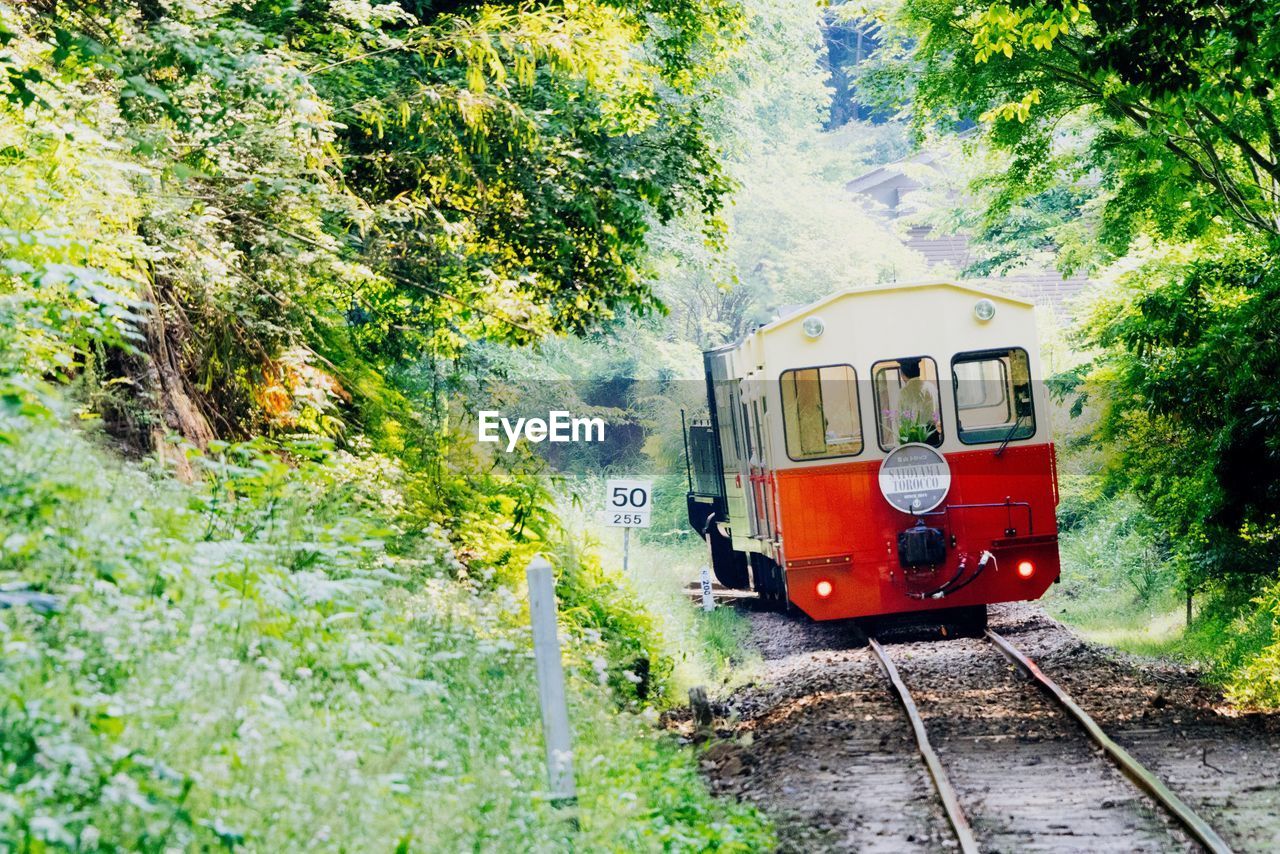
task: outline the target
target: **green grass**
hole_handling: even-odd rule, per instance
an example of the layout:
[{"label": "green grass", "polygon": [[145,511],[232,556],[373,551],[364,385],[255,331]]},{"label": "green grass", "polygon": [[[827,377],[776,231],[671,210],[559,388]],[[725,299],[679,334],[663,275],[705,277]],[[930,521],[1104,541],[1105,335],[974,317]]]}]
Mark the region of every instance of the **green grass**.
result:
[{"label": "green grass", "polygon": [[[1063,580],[1048,590],[1042,602],[1049,614],[1076,628],[1087,639],[1140,655],[1186,657],[1183,641],[1185,630],[1185,603],[1177,585],[1176,576],[1151,533],[1150,521],[1137,501],[1128,496],[1111,499],[1094,499],[1084,503],[1088,511],[1078,510],[1079,501],[1065,500],[1062,509],[1067,526],[1059,538]],[[1078,493],[1091,482],[1085,478],[1071,483]]]},{"label": "green grass", "polygon": [[[640,605],[656,618],[663,648],[674,663],[672,698],[679,702],[694,685],[730,687],[750,680],[760,660],[749,643],[749,627],[744,616],[732,607],[720,606],[708,614],[686,594],[686,586],[699,579],[699,569],[706,561],[705,549],[696,538],[632,532],[629,565],[625,581]],[[622,574],[622,530],[603,527],[592,513],[565,508],[561,514],[569,528],[598,543],[598,548],[607,567]]]},{"label": "green grass", "polygon": [[548,801],[536,691],[522,591],[458,560],[442,529],[405,527],[396,466],[376,455],[333,454],[289,465],[259,448],[232,448],[198,462],[207,477],[193,486],[112,458],[73,430],[7,421],[0,426],[0,584],[24,583],[62,596],[63,610],[47,617],[25,609],[0,610],[0,852],[161,850],[532,851],[746,851],[770,847],[772,833],[753,809],[710,798],[691,757],[654,726],[655,713],[618,693],[611,683],[614,660],[631,655],[644,624],[641,602],[628,622],[594,590],[614,591],[588,564],[560,557],[573,596],[562,616],[580,798],[576,833]]},{"label": "green grass", "polygon": [[1195,597],[1192,623],[1187,625],[1185,592],[1167,554],[1166,539],[1134,498],[1123,495],[1080,502],[1065,501],[1060,509],[1068,523],[1061,535],[1062,583],[1051,588],[1042,601],[1049,614],[1073,626],[1088,640],[1138,655],[1178,660],[1201,667],[1207,680],[1223,688],[1230,700],[1245,706],[1280,707],[1280,583],[1260,584],[1260,594],[1252,596],[1225,587],[1203,590]]},{"label": "green grass", "polygon": [[[759,658],[749,644],[749,628],[744,616],[732,607],[720,606],[708,613],[686,594],[686,586],[699,579],[699,570],[705,561],[705,552],[697,541],[667,544],[644,543],[633,537],[630,552],[628,581],[636,591],[639,602],[658,619],[664,647],[675,662],[673,698],[683,697],[689,688],[698,685],[728,687],[749,680]],[[620,570],[622,561],[621,542],[611,543],[607,539],[601,548],[605,559]]]},{"label": "green grass", "polygon": [[1185,658],[1185,605],[1168,601],[1172,597],[1161,597],[1166,601],[1150,603],[1122,599],[1118,605],[1103,597],[1084,601],[1079,599],[1065,600],[1051,589],[1044,599],[1044,606],[1051,616],[1071,625],[1086,639],[1138,655],[1153,657]]},{"label": "green grass", "polygon": [[714,671],[723,677],[732,672],[741,680],[758,660],[758,654],[750,647],[750,627],[740,612],[731,607],[719,607],[709,613],[699,613],[698,623],[706,650],[716,664]]}]

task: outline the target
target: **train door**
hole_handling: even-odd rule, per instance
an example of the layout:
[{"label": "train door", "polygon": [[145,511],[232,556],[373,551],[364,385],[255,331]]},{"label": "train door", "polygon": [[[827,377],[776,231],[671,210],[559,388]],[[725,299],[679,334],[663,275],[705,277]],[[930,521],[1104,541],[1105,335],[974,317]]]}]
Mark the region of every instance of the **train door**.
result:
[{"label": "train door", "polygon": [[[769,453],[772,447],[767,395],[763,393],[758,398],[760,413],[759,419],[761,438],[760,472],[759,470],[761,499],[765,506],[765,518],[767,537],[771,540],[776,539],[778,534],[777,508],[773,475],[773,464]],[[764,388],[761,383],[762,393]]]},{"label": "train door", "polygon": [[744,409],[747,420],[747,431],[752,451],[748,460],[748,478],[750,486],[751,533],[754,538],[762,540],[772,539],[774,535],[774,517],[772,496],[769,481],[768,452],[767,404],[764,398],[762,384],[754,381],[744,381]]},{"label": "train door", "polygon": [[760,526],[757,496],[752,478],[756,452],[755,431],[752,423],[750,404],[746,397],[740,384],[737,397],[743,448],[745,452],[740,477],[745,495],[745,504],[748,526],[748,536],[758,539]]},{"label": "train door", "polygon": [[732,377],[728,353],[709,353],[707,357],[707,367],[716,413],[716,426],[719,433],[722,461],[725,505],[730,529],[736,537],[746,536],[752,514],[748,503],[750,491],[745,482],[750,451],[746,444],[746,434],[743,428],[743,417],[737,380]]}]

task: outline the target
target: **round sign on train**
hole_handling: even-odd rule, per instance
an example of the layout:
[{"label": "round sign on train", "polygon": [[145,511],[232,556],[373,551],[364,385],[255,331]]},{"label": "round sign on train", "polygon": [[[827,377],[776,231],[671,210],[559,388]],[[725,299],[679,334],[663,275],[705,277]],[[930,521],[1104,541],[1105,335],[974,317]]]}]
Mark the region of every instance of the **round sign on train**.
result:
[{"label": "round sign on train", "polygon": [[917,515],[933,510],[945,500],[951,484],[951,473],[946,459],[931,446],[919,443],[908,443],[895,448],[884,460],[879,471],[879,487],[884,497],[889,504],[902,512]]}]

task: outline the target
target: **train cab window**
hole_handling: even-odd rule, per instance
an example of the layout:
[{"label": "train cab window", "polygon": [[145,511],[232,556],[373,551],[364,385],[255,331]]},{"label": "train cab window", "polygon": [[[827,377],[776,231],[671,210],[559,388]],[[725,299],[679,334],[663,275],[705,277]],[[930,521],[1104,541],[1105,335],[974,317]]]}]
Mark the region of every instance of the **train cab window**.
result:
[{"label": "train cab window", "polygon": [[881,448],[886,451],[907,443],[918,442],[940,447],[943,439],[937,368],[934,360],[926,355],[879,361],[872,366],[872,382],[876,404],[878,435]]},{"label": "train cab window", "polygon": [[788,456],[794,461],[857,455],[864,448],[858,405],[858,393],[856,373],[850,365],[833,365],[784,371],[780,378],[781,395],[785,440]]},{"label": "train cab window", "polygon": [[956,354],[952,362],[959,439],[966,444],[998,443],[1029,438],[1036,432],[1028,354],[1021,347]]}]

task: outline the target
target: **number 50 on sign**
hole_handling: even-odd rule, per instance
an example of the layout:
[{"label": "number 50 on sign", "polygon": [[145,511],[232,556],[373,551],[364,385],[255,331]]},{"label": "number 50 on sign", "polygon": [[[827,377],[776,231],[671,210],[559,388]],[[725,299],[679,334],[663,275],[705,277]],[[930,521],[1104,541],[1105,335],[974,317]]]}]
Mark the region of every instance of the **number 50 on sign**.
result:
[{"label": "number 50 on sign", "polygon": [[651,523],[652,481],[612,479],[606,481],[605,523],[609,526],[630,528],[635,527],[649,528]]}]

